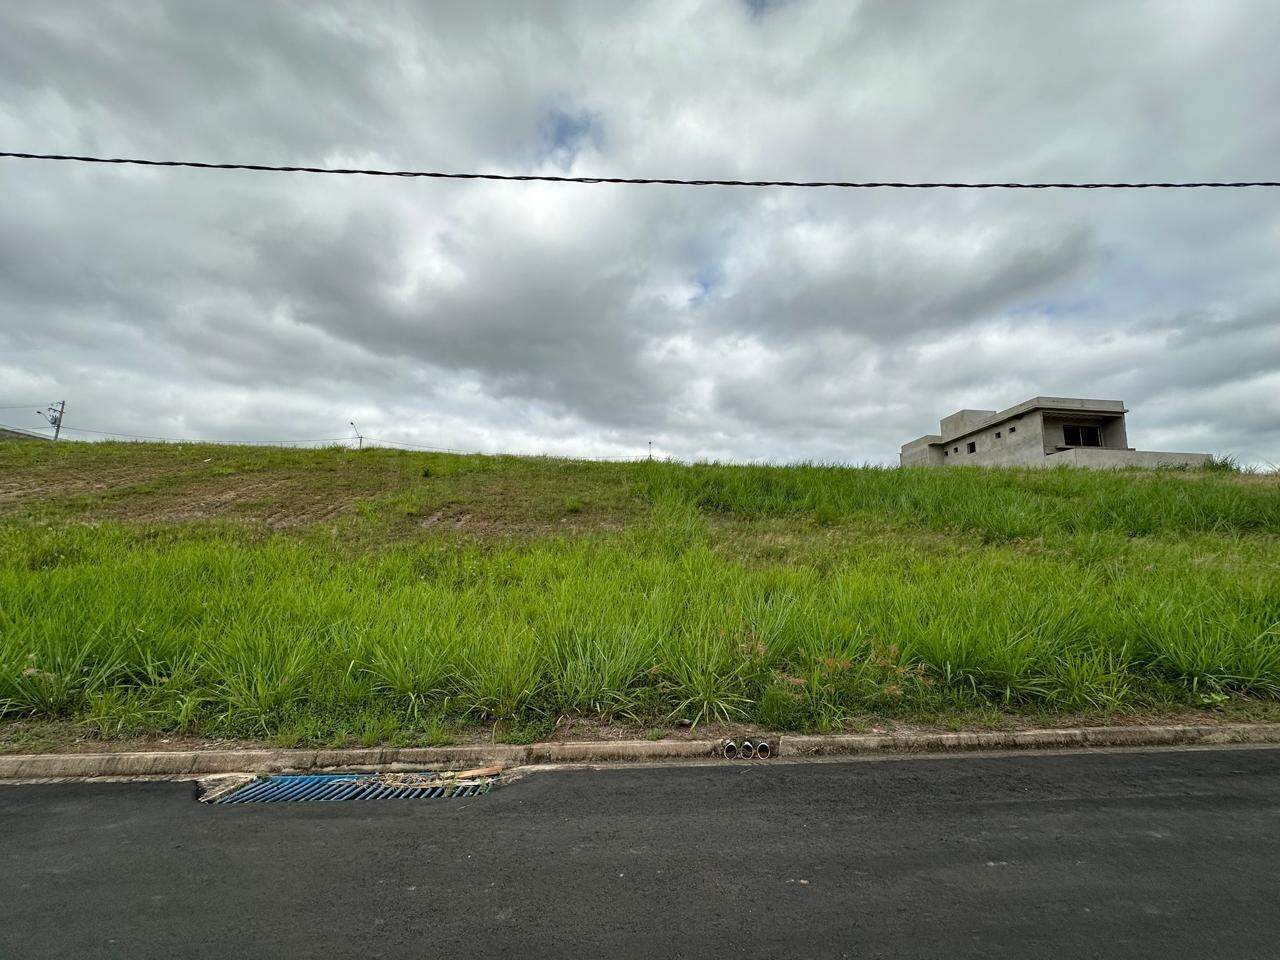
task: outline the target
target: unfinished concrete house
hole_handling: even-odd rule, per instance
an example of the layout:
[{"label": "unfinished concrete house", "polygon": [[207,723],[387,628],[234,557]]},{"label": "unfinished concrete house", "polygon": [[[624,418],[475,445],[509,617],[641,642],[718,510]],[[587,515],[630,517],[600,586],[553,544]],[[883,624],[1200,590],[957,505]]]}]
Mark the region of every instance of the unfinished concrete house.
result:
[{"label": "unfinished concrete house", "polygon": [[1148,451],[1138,451],[1128,445],[1125,416],[1128,411],[1122,401],[1038,396],[1002,411],[963,409],[941,420],[939,434],[924,436],[901,446],[901,466],[1018,466],[1051,467],[1061,465],[1095,468],[1185,466],[1198,466],[1210,460],[1210,454]]}]

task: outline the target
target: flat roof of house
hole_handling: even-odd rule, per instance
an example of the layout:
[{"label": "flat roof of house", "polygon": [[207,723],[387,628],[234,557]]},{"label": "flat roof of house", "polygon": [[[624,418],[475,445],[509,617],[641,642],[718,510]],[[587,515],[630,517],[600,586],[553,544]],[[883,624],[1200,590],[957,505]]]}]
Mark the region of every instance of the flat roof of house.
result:
[{"label": "flat roof of house", "polygon": [[950,435],[935,434],[923,436],[903,446],[907,447],[923,445],[936,446],[950,444],[964,437],[981,431],[1008,420],[1019,418],[1031,412],[1042,411],[1061,413],[1103,414],[1112,416],[1123,415],[1128,412],[1122,400],[1054,397],[1038,396],[997,412]]}]

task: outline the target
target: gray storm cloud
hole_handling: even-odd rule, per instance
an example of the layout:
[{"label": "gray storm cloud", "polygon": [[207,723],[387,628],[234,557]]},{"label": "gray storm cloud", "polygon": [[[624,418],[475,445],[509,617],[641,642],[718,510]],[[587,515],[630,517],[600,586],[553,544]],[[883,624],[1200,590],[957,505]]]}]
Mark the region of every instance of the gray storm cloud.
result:
[{"label": "gray storm cloud", "polygon": [[[68,425],[149,435],[254,438],[341,436],[355,417],[367,434],[453,448],[616,455],[656,450],[683,457],[893,461],[897,447],[959,406],[1002,407],[1038,393],[1123,397],[1133,409],[1132,433],[1141,446],[1211,450],[1258,463],[1280,459],[1280,193],[1170,192],[1134,194],[844,192],[432,182],[84,167],[2,160],[0,176],[0,405],[68,398]],[[154,2],[13,4],[0,11],[0,141],[2,149],[196,159],[579,174],[822,179],[1275,179],[1280,28],[1269,2],[1135,3],[667,2],[631,5],[623,18],[609,4]],[[4,411],[0,421],[35,427],[34,413]]]}]

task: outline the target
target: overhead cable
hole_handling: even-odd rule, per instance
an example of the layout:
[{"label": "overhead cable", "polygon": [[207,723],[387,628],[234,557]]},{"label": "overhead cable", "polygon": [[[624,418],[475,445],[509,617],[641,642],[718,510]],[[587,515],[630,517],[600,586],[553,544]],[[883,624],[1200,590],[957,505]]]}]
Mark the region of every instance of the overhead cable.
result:
[{"label": "overhead cable", "polygon": [[204,170],[347,175],[454,180],[470,180],[591,184],[753,187],[873,189],[1036,190],[1088,190],[1268,188],[1280,187],[1280,181],[1256,180],[1228,181],[1001,182],[988,181],[827,181],[696,179],[660,177],[596,177],[541,174],[518,174],[305,166],[172,160],[13,152],[0,151],[0,158],[153,167],[187,168]]}]

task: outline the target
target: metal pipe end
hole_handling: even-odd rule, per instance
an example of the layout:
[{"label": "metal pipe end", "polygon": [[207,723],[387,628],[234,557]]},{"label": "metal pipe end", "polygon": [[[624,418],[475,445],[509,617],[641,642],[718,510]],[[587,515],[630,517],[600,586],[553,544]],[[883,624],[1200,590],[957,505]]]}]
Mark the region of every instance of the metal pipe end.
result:
[{"label": "metal pipe end", "polygon": [[768,740],[761,740],[755,744],[755,756],[760,759],[768,759],[771,755],[771,748]]},{"label": "metal pipe end", "polygon": [[740,755],[742,759],[753,759],[756,755],[756,745],[750,740],[744,740],[740,749]]},{"label": "metal pipe end", "polygon": [[722,747],[722,754],[725,759],[736,759],[739,755],[738,746],[733,740],[726,740]]}]

